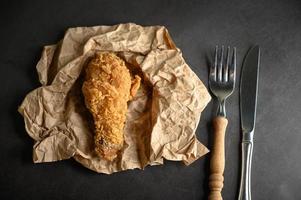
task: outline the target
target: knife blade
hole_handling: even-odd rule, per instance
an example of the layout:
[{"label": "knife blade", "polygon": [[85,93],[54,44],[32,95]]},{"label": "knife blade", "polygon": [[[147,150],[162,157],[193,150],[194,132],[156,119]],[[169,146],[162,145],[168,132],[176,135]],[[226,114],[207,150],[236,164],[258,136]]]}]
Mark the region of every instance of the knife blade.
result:
[{"label": "knife blade", "polygon": [[240,96],[241,127],[243,132],[250,132],[254,131],[255,125],[256,113],[257,99],[258,81],[259,73],[260,54],[260,50],[259,46],[254,46],[248,53],[245,59],[243,66],[241,75]]},{"label": "knife blade", "polygon": [[251,200],[251,168],[253,148],[253,141],[255,125],[256,117],[257,98],[258,84],[259,73],[260,57],[260,50],[259,46],[254,46],[256,47],[251,48],[245,58],[241,74],[240,93],[240,113],[241,117],[242,139],[242,154],[241,177],[239,195],[238,200]]}]

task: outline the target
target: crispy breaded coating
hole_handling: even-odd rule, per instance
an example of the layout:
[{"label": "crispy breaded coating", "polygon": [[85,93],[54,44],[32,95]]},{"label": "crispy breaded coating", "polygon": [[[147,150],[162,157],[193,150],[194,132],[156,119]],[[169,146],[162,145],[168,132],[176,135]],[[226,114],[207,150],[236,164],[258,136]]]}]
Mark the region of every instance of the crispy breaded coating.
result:
[{"label": "crispy breaded coating", "polygon": [[90,112],[93,116],[95,129],[94,141],[95,143],[95,152],[100,156],[110,161],[117,157],[118,151],[122,149],[124,141],[123,130],[126,118],[127,107],[127,103],[136,93],[140,85],[141,78],[136,75],[132,82],[130,73],[123,60],[113,53],[98,53],[89,63],[85,71],[85,80],[82,87],[82,91],[85,99],[85,103]]}]

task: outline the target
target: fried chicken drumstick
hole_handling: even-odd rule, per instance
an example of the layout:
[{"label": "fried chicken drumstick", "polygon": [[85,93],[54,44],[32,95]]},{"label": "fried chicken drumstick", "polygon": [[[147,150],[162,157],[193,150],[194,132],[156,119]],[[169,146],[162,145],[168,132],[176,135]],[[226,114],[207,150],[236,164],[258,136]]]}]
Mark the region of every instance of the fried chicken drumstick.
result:
[{"label": "fried chicken drumstick", "polygon": [[89,63],[85,71],[85,80],[82,87],[82,91],[84,96],[86,106],[94,118],[95,133],[94,137],[95,151],[98,155],[110,161],[117,157],[118,151],[122,149],[124,140],[123,134],[123,130],[126,118],[127,106],[127,102],[133,98],[139,88],[141,78],[136,75],[132,81],[130,73],[123,60],[113,53],[98,53]]}]

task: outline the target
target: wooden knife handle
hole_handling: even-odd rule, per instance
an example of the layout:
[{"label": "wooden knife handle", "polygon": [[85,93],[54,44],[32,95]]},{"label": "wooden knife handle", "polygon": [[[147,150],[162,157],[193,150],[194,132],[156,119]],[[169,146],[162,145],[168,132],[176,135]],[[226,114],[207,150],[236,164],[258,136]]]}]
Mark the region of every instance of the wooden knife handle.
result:
[{"label": "wooden knife handle", "polygon": [[223,186],[224,177],[223,176],[225,165],[225,150],[224,146],[225,140],[225,134],[228,122],[228,120],[224,117],[218,116],[213,119],[214,137],[212,150],[211,155],[210,166],[209,187],[210,191],[208,199],[211,200],[222,200],[222,196],[221,193]]}]

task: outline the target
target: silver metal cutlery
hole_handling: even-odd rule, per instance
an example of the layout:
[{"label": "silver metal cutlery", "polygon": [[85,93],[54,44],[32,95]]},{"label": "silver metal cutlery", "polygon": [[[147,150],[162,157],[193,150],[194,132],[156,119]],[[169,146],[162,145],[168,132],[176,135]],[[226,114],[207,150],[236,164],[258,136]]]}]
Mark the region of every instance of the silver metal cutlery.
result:
[{"label": "silver metal cutlery", "polygon": [[260,50],[259,46],[254,46],[248,53],[244,61],[242,70],[241,74],[240,91],[240,114],[241,118],[242,140],[242,153],[241,176],[239,194],[238,200],[251,200],[251,169],[253,146],[253,141],[255,125],[256,117],[257,98],[258,82],[259,73],[260,57]]},{"label": "silver metal cutlery", "polygon": [[[225,138],[225,134],[228,122],[226,115],[225,103],[227,98],[232,94],[235,88],[236,54],[236,48],[234,47],[231,54],[231,48],[227,47],[226,54],[224,46],[219,49],[217,45],[215,49],[214,64],[210,67],[209,78],[209,88],[218,101],[218,105],[217,114],[213,121],[214,135],[211,155],[210,166],[209,187],[210,191],[208,199],[211,200],[222,200],[221,190],[222,192],[224,178],[223,176],[225,165],[225,150],[224,146]],[[257,97],[259,71],[260,59],[260,49],[258,45],[249,50],[245,58],[241,72],[240,91],[240,114],[241,118],[242,140],[241,142],[242,150],[241,176],[239,194],[238,200],[251,200],[251,170],[252,156],[254,141],[253,141],[256,117]]]}]

